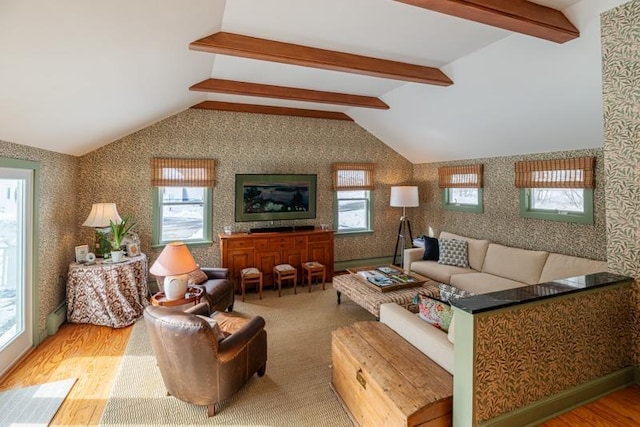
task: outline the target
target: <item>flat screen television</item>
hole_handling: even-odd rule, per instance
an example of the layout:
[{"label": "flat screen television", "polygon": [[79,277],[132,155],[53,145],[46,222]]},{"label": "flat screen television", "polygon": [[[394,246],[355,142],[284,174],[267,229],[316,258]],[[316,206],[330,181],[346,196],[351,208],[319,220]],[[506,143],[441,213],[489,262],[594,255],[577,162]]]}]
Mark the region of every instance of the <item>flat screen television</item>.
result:
[{"label": "flat screen television", "polygon": [[313,174],[236,174],[235,193],[236,197],[235,204],[235,222],[286,220],[311,219],[316,218],[316,196],[317,176]]}]

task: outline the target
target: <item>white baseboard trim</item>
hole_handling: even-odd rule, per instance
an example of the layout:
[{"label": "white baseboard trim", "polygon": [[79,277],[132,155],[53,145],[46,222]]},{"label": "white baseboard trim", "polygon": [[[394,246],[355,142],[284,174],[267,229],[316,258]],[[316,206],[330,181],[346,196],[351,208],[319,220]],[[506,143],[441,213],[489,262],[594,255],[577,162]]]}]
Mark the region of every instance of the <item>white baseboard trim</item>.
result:
[{"label": "white baseboard trim", "polygon": [[57,332],[59,328],[66,320],[66,311],[67,307],[66,305],[66,301],[63,301],[54,311],[47,316],[46,321],[46,331],[49,336],[53,335]]}]

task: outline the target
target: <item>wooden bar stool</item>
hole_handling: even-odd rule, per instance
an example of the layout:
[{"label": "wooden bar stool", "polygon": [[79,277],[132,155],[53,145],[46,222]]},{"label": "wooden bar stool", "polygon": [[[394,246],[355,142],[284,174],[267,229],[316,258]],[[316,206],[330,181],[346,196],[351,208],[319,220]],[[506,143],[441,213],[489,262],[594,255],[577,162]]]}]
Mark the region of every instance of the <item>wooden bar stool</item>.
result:
[{"label": "wooden bar stool", "polygon": [[260,270],[254,267],[249,267],[241,270],[241,280],[242,300],[244,303],[245,299],[245,290],[247,285],[257,285],[259,293],[259,298],[262,299],[263,278],[263,274]]},{"label": "wooden bar stool", "polygon": [[322,278],[322,290],[325,290],[326,272],[325,266],[315,261],[310,261],[302,264],[303,271],[302,278],[302,287],[305,283],[305,277],[308,282],[309,292],[311,292],[311,286],[313,277]]},{"label": "wooden bar stool", "polygon": [[275,283],[279,284],[278,285],[278,295],[280,298],[281,294],[282,281],[291,279],[293,280],[294,294],[297,294],[297,271],[294,267],[289,264],[280,264],[275,266],[274,266],[273,270]]}]

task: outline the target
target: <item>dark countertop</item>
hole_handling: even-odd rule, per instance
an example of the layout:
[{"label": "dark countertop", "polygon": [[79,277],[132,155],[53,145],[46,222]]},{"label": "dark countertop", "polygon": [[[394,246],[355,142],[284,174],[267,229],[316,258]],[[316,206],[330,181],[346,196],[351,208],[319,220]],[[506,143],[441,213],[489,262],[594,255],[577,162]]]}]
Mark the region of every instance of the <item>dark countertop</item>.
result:
[{"label": "dark countertop", "polygon": [[617,284],[633,280],[633,278],[611,273],[597,273],[579,276],[506,290],[451,300],[452,305],[471,314],[476,314],[503,308],[532,302],[554,297]]}]

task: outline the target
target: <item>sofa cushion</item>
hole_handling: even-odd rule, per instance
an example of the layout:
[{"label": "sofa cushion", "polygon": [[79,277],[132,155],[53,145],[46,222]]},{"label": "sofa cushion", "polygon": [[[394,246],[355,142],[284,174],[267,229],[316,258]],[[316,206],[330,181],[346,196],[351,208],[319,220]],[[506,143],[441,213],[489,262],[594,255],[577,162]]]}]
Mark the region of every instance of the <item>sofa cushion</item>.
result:
[{"label": "sofa cushion", "polygon": [[510,247],[492,243],[489,245],[482,270],[482,272],[528,284],[536,284],[539,282],[543,267],[548,256],[548,252],[528,250]]},{"label": "sofa cushion", "polygon": [[454,344],[455,338],[455,313],[452,317],[450,324],[449,329],[447,333],[447,338],[450,343]]},{"label": "sofa cushion", "polygon": [[439,236],[442,239],[449,239],[464,240],[468,242],[468,261],[471,268],[477,271],[481,271],[482,269],[486,253],[490,242],[487,240],[482,240],[469,238],[442,231]]},{"label": "sofa cushion", "polygon": [[188,274],[188,285],[191,286],[201,284],[207,281],[208,280],[208,276],[198,267],[196,269],[189,273]]},{"label": "sofa cushion", "polygon": [[215,320],[209,317],[201,315],[196,316],[202,319],[209,324],[210,327],[212,331],[218,342],[223,340],[226,336],[225,335],[218,324]]},{"label": "sofa cushion", "polygon": [[451,276],[451,285],[463,290],[477,294],[481,294],[526,286],[525,283],[520,282],[489,274],[475,272],[477,273],[459,274]]},{"label": "sofa cushion", "polygon": [[438,239],[431,237],[425,236],[424,242],[425,246],[424,245],[425,250],[424,251],[423,260],[439,261],[439,244]]},{"label": "sofa cushion", "polygon": [[541,283],[550,281],[560,279],[589,274],[608,271],[608,267],[606,261],[599,261],[559,254],[550,253],[544,265],[539,282]]},{"label": "sofa cushion", "polygon": [[438,286],[440,293],[440,300],[447,302],[452,299],[462,298],[464,297],[473,296],[474,294],[470,292],[457,288],[453,286],[442,283],[441,282]]},{"label": "sofa cushion", "polygon": [[449,304],[437,299],[421,294],[417,294],[414,300],[414,304],[417,303],[419,310],[419,317],[423,320],[437,328],[444,331],[448,331],[451,320],[453,314],[451,306]]},{"label": "sofa cushion", "polygon": [[455,274],[473,273],[475,270],[453,266],[439,264],[435,261],[415,261],[411,263],[411,270],[419,274],[430,278],[438,282],[449,284],[451,276]]},{"label": "sofa cushion", "polygon": [[454,347],[452,343],[448,341],[446,332],[430,326],[420,319],[418,315],[412,313],[395,303],[386,303],[380,305],[380,321],[388,326],[419,350],[439,365],[453,375],[454,361]]},{"label": "sofa cushion", "polygon": [[439,251],[440,255],[438,261],[439,264],[450,265],[466,268],[468,267],[468,242],[464,240],[446,239],[439,239]]}]

